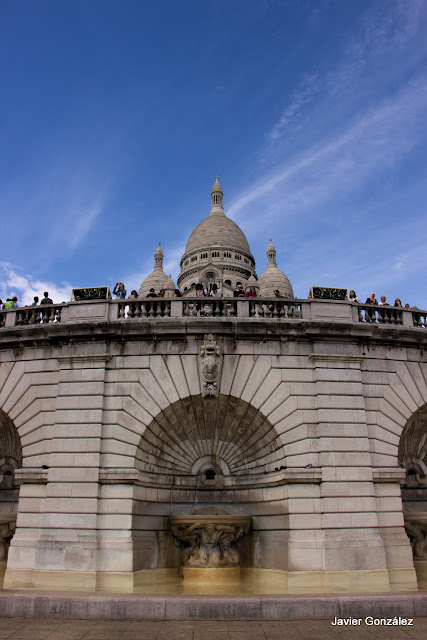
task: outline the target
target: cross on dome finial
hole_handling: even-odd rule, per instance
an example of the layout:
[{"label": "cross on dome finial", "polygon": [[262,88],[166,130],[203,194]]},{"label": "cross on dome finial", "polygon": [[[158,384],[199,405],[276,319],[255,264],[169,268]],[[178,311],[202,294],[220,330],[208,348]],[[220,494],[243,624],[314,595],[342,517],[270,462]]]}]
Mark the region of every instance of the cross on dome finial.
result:
[{"label": "cross on dome finial", "polygon": [[219,182],[219,175],[216,175],[215,178],[216,178],[216,182]]}]

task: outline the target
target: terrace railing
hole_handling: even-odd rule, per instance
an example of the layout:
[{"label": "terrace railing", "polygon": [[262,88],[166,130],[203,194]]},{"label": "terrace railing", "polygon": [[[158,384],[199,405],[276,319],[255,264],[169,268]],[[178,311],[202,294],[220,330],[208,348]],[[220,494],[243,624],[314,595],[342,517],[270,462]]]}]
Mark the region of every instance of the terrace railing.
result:
[{"label": "terrace railing", "polygon": [[118,321],[122,322],[143,320],[153,321],[171,318],[191,318],[242,319],[296,322],[300,320],[307,321],[314,320],[318,321],[343,322],[422,328],[427,328],[427,312],[423,310],[351,303],[347,301],[336,301],[311,299],[261,298],[147,298],[143,299],[74,301],[57,305],[32,306],[0,311],[0,328],[54,324],[107,321]]}]

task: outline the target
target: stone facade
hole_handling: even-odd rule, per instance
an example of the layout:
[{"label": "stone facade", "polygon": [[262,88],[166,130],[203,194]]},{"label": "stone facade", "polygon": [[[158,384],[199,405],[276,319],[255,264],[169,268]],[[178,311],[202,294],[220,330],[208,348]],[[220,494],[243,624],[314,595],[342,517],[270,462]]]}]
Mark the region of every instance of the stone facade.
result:
[{"label": "stone facade", "polygon": [[[173,536],[170,516],[213,514],[251,516],[251,528],[237,543],[242,572],[270,572],[288,588],[356,586],[379,588],[417,588],[412,546],[417,548],[416,565],[419,576],[425,575],[421,545],[411,544],[405,529],[400,485],[422,491],[410,499],[418,512],[426,512],[424,481],[427,381],[425,312],[401,310],[388,317],[380,307],[365,317],[363,305],[319,300],[237,300],[192,307],[190,298],[159,303],[100,300],[56,306],[39,323],[23,309],[4,312],[0,319],[0,400],[4,465],[11,476],[5,491],[20,487],[16,532],[11,541],[4,584],[83,588],[128,588],[155,573],[179,571],[182,551]],[[214,375],[215,392],[204,393],[204,384]],[[212,362],[200,361],[213,353]]]}]

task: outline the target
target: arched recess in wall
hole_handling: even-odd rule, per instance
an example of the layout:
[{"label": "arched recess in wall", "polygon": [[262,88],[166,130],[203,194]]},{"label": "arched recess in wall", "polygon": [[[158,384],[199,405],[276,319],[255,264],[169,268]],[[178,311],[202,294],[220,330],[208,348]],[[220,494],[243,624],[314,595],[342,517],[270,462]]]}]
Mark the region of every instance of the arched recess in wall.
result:
[{"label": "arched recess in wall", "polygon": [[241,399],[231,396],[220,395],[216,398],[204,398],[201,394],[180,399],[163,410],[151,421],[140,440],[136,457],[136,467],[143,471],[171,474],[192,474],[198,461],[211,457],[225,465],[231,475],[262,473],[266,470],[270,471],[284,463],[285,453],[275,429],[264,415],[251,405]]},{"label": "arched recess in wall", "polygon": [[4,411],[0,410],[0,562],[6,558],[10,542],[15,530],[19,496],[19,485],[15,482],[14,477],[16,469],[22,467],[22,448],[18,432],[10,418]]},{"label": "arched recess in wall", "polygon": [[398,458],[400,466],[406,469],[408,483],[415,482],[417,475],[419,479],[425,478],[427,482],[427,403],[412,415],[403,429],[399,443]]},{"label": "arched recess in wall", "polygon": [[[398,455],[399,465],[406,470],[406,478],[401,488],[405,528],[411,544],[414,560],[423,563],[427,563],[427,403],[412,415],[403,429],[399,444]],[[424,584],[421,577],[420,585]]]}]

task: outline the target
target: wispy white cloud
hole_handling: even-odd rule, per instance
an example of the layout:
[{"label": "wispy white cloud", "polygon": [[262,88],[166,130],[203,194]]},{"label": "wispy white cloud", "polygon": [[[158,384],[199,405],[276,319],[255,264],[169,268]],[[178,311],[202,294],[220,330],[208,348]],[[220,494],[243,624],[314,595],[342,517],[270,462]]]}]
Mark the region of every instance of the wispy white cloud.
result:
[{"label": "wispy white cloud", "polygon": [[49,281],[38,280],[29,275],[23,275],[20,271],[19,267],[8,262],[0,262],[0,296],[3,301],[14,296],[18,296],[18,304],[23,306],[31,304],[35,296],[42,298],[45,291],[49,291],[49,295],[54,302],[60,303],[71,299],[71,291],[72,285],[66,282],[60,284]]},{"label": "wispy white cloud", "polygon": [[[337,192],[344,190],[348,195],[354,189],[372,178],[373,172],[393,164],[420,142],[419,130],[422,125],[427,108],[427,76],[422,76],[410,83],[396,95],[364,113],[361,117],[350,123],[347,129],[337,134],[333,132],[310,148],[287,161],[274,171],[263,176],[258,182],[236,197],[227,211],[231,217],[238,218],[245,209],[245,219],[248,220],[248,207],[262,198],[264,208],[269,198],[282,201],[285,196],[287,213],[312,211],[327,199],[337,197]],[[283,215],[283,203],[281,209]]]},{"label": "wispy white cloud", "polygon": [[290,102],[285,108],[280,118],[266,135],[266,141],[271,144],[284,135],[292,129],[300,119],[303,108],[311,102],[316,92],[316,83],[317,77],[314,73],[313,75],[305,76],[302,81],[299,88],[290,95]]}]

